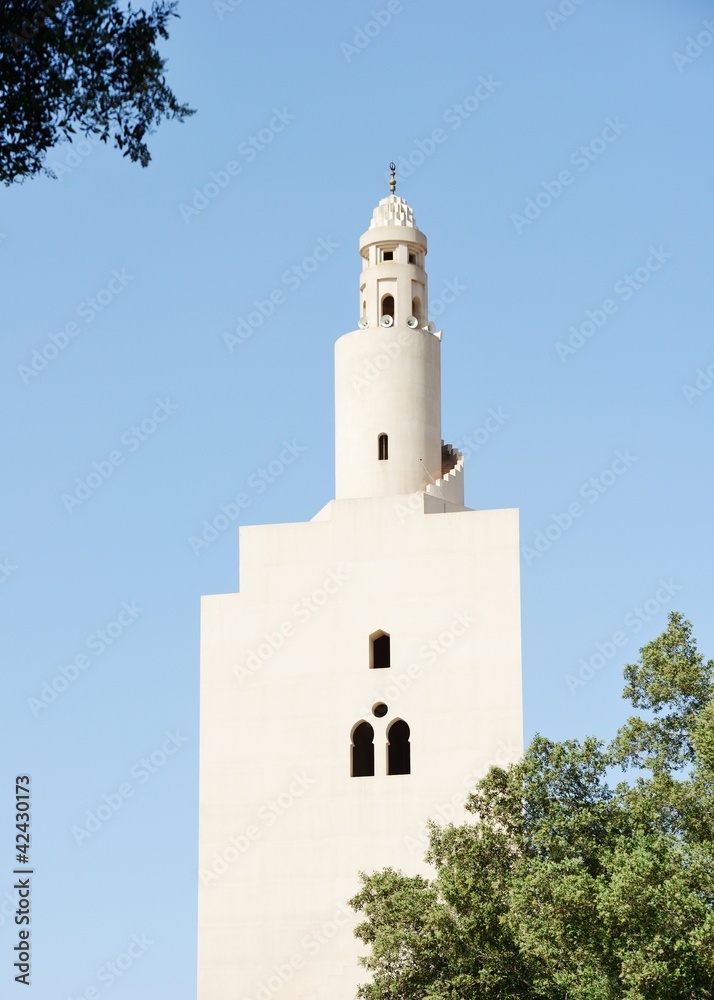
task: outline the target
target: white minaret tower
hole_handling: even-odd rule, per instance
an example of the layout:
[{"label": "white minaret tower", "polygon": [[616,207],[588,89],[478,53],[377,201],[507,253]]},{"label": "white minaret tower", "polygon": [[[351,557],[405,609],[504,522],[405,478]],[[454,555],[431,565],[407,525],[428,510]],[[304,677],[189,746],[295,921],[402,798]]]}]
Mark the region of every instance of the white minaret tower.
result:
[{"label": "white minaret tower", "polygon": [[360,328],[338,339],[335,352],[336,382],[336,498],[391,496],[422,490],[441,477],[440,337],[427,329],[428,303],[428,280],[425,268],[427,239],[416,226],[412,210],[403,199],[392,193],[378,204],[368,230],[361,236]]},{"label": "white minaret tower", "polygon": [[518,527],[516,510],[472,511],[463,506],[463,462],[456,449],[442,445],[440,425],[440,334],[428,320],[427,242],[406,202],[395,194],[393,175],[390,195],[381,201],[361,242],[359,328],[339,338],[335,351],[336,425],[336,497],[309,522],[240,528],[240,593],[205,597],[202,607],[198,999],[212,1000],[352,1000],[362,975],[352,929],[357,920],[346,904],[358,887],[358,871],[386,867],[429,873],[423,861],[427,818],[460,821],[468,792],[492,763],[509,763],[522,751]]}]

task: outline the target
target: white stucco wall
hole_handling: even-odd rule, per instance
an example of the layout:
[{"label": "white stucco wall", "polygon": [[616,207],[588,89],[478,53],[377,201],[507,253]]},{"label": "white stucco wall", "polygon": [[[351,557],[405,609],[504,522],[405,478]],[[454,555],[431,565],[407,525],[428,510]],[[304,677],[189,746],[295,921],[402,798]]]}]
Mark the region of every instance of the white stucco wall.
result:
[{"label": "white stucco wall", "polygon": [[[424,264],[427,242],[405,200],[393,194],[381,200],[361,241],[360,328],[338,339],[335,350],[336,497],[308,523],[249,527],[241,529],[240,593],[205,597],[202,609],[200,779],[199,1000],[352,1000],[361,974],[353,928],[357,920],[346,904],[358,888],[358,871],[391,867],[422,873],[427,818],[460,821],[467,794],[491,764],[512,762],[522,751],[518,524],[516,510],[470,511],[464,507],[463,459],[447,449],[442,465],[440,340],[427,325],[428,283]],[[351,778],[349,737],[359,720],[369,721],[375,732],[375,776]],[[411,774],[386,774],[387,728],[395,719],[404,719],[411,729]],[[390,669],[370,669],[369,636],[380,630],[391,635]],[[381,316],[385,290],[394,295],[394,323]],[[378,434],[389,434],[389,460],[378,460]],[[411,321],[415,290],[422,301],[423,315]],[[389,706],[382,720],[371,713],[377,701]]]},{"label": "white stucco wall", "polygon": [[[427,513],[435,501],[409,495],[331,502],[313,522],[241,529],[241,593],[204,598],[202,618],[200,803],[199,1000],[297,1000],[302,997],[353,1000],[359,947],[351,932],[355,919],[345,904],[358,887],[357,872],[391,865],[409,872],[423,871],[423,830],[427,816],[447,817],[491,762],[516,759],[522,748],[517,512],[512,510]],[[411,729],[412,774],[387,776],[385,727],[396,718],[405,718]],[[363,718],[375,729],[376,776],[350,777],[350,731]],[[369,670],[369,635],[380,628],[391,635],[392,666],[387,670]],[[370,713],[377,700],[388,704],[389,714],[381,721]]]},{"label": "white stucco wall", "polygon": [[[396,326],[376,327],[353,331],[339,338],[335,346],[335,432],[336,494],[337,499],[396,495],[422,490],[441,475],[440,341],[428,331]],[[378,436],[386,432],[389,440],[389,461],[378,461]]]}]

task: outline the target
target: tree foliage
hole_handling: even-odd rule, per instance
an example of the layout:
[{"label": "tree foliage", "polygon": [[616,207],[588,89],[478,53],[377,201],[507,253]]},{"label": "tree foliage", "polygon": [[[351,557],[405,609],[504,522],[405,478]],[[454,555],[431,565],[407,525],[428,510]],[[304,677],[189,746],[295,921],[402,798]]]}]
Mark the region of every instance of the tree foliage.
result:
[{"label": "tree foliage", "polygon": [[[350,903],[364,918],[355,931],[370,950],[363,962],[373,976],[358,994],[365,1000],[680,1000],[714,998],[714,662],[705,662],[697,650],[690,623],[672,612],[665,632],[642,649],[637,663],[625,667],[625,697],[643,713],[629,719],[609,746],[594,738],[556,743],[537,735],[521,760],[507,769],[492,768],[467,801],[473,822],[443,828],[431,823],[428,857],[434,878],[410,877],[389,869],[362,878],[362,888]],[[611,776],[622,768],[625,779],[613,786]]]},{"label": "tree foliage", "polygon": [[176,2],[153,2],[149,11],[132,9],[129,3],[124,9],[116,0],[5,0],[0,7],[0,178],[6,185],[43,172],[52,175],[43,165],[47,151],[62,139],[70,139],[78,132],[112,142],[128,157],[146,167],[151,157],[145,140],[164,118],[182,120],[193,112],[188,106],[180,104],[165,82],[163,61],[156,47],[158,38],[168,39],[168,21],[175,15]]}]

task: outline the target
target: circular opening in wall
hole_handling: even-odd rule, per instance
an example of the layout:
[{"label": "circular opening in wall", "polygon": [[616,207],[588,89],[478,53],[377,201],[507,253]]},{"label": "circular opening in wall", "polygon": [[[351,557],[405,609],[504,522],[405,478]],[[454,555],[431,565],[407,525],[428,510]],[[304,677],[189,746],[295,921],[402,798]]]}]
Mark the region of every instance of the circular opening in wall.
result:
[{"label": "circular opening in wall", "polygon": [[387,714],[388,710],[388,706],[383,703],[378,703],[373,706],[372,713],[378,718],[383,718]]}]

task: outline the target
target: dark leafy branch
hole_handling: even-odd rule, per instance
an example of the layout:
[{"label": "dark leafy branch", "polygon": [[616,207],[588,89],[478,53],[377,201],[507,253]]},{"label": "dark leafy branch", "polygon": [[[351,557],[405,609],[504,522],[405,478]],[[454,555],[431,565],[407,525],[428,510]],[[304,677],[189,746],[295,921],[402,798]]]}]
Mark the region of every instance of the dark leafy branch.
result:
[{"label": "dark leafy branch", "polygon": [[158,52],[157,41],[169,38],[168,23],[176,14],[176,2],[153,2],[149,10],[122,7],[114,0],[5,0],[0,9],[0,179],[7,185],[41,173],[52,174],[44,165],[46,154],[54,145],[79,133],[96,136],[106,143],[110,141],[126,156],[146,167],[151,158],[146,140],[164,118],[182,121],[194,111],[178,101],[164,79],[165,61]]}]

